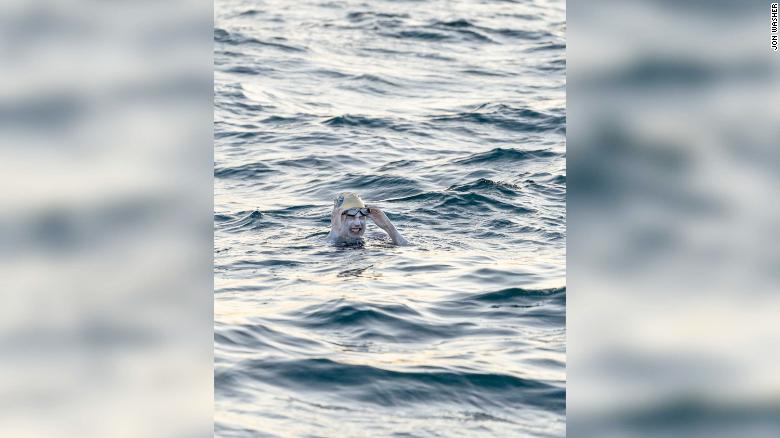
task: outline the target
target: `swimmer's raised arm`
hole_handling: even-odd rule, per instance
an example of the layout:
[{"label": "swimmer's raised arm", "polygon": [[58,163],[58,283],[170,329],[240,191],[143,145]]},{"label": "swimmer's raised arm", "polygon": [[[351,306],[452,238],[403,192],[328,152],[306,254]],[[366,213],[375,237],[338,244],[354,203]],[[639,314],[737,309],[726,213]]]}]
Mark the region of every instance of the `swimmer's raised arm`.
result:
[{"label": "swimmer's raised arm", "polygon": [[410,244],[398,231],[390,221],[386,214],[379,208],[375,206],[367,206],[369,209],[369,217],[375,224],[386,232],[390,237],[395,245],[404,246]]},{"label": "swimmer's raised arm", "polygon": [[341,218],[342,212],[340,208],[334,208],[331,215],[331,229],[327,237],[327,240],[332,241],[336,241],[345,234],[343,230],[344,224]]}]

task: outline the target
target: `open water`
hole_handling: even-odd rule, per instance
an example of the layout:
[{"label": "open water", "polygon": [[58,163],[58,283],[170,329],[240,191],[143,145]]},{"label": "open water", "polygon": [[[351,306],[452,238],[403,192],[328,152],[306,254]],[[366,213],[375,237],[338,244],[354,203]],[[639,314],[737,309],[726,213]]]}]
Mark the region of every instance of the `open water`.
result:
[{"label": "open water", "polygon": [[[289,436],[555,436],[565,435],[565,212],[565,13],[563,1],[217,1],[215,13],[215,434],[220,437]],[[395,247],[370,223],[365,246],[337,248],[326,243],[333,197],[340,191],[358,191],[366,201],[381,206],[413,247]]]}]

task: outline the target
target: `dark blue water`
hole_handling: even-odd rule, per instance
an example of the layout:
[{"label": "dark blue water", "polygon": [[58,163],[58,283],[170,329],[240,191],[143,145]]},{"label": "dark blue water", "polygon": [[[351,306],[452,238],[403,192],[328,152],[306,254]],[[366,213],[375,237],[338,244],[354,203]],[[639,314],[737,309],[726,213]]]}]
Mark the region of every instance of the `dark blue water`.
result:
[{"label": "dark blue water", "polygon": [[[563,1],[386,1],[253,2],[217,0],[215,28],[215,361],[216,435],[226,436],[562,436],[565,432],[565,14]],[[394,247],[386,238],[371,235],[361,247],[334,247],[326,244],[333,196],[347,189],[382,207],[413,247]],[[371,223],[368,234],[379,232]]]}]

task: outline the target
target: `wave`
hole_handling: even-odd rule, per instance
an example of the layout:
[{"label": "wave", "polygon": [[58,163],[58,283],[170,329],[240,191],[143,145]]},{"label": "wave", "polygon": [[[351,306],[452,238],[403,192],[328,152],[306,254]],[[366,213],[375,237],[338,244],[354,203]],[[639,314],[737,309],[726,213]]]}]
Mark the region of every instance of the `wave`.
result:
[{"label": "wave", "polygon": [[315,351],[321,346],[320,342],[311,339],[294,336],[279,330],[275,330],[265,325],[259,324],[222,324],[216,323],[214,330],[214,339],[215,345],[222,349],[229,348],[245,351],[254,351],[260,349],[269,348],[274,350],[283,351],[290,348],[294,351]]},{"label": "wave", "polygon": [[489,164],[494,163],[519,162],[533,159],[554,157],[560,155],[550,149],[522,150],[511,148],[496,148],[489,151],[475,154],[462,158],[456,159],[453,163],[460,164]]},{"label": "wave", "polygon": [[503,28],[501,29],[486,29],[489,31],[496,34],[501,36],[525,40],[540,40],[545,38],[549,38],[554,37],[552,33],[544,31],[531,31],[519,29],[511,29]]},{"label": "wave", "polygon": [[452,38],[447,33],[438,31],[421,29],[412,29],[408,30],[402,30],[390,33],[386,33],[384,36],[401,39],[409,39],[432,42],[433,41],[443,41]]},{"label": "wave", "polygon": [[243,11],[237,14],[236,16],[243,17],[251,17],[264,14],[264,12],[259,10],[253,9],[248,9],[250,10]]},{"label": "wave", "polygon": [[468,29],[464,27],[456,27],[434,24],[429,26],[423,26],[404,29],[400,30],[384,31],[381,36],[399,39],[404,39],[428,42],[457,41],[468,41],[484,43],[496,43],[496,41],[474,29]]},{"label": "wave", "polygon": [[312,210],[316,210],[322,207],[317,205],[303,204],[299,204],[279,209],[267,210],[263,211],[266,216],[281,217],[300,216],[302,212],[306,212]]},{"label": "wave", "polygon": [[332,179],[323,184],[314,185],[309,192],[317,193],[323,196],[328,196],[328,199],[340,191],[349,190],[359,192],[365,199],[370,200],[383,199],[413,195],[424,191],[423,186],[415,179],[398,175],[386,174],[358,174],[348,173],[340,176],[338,179]]},{"label": "wave", "polygon": [[550,32],[542,31],[532,31],[520,29],[502,28],[494,28],[486,26],[481,26],[472,21],[465,19],[457,19],[448,21],[434,21],[430,25],[439,28],[447,28],[461,31],[477,33],[482,37],[492,42],[496,42],[483,33],[488,33],[504,37],[527,40],[532,40],[534,41],[554,37]]},{"label": "wave", "polygon": [[215,215],[215,218],[220,224],[219,228],[229,231],[238,231],[255,230],[264,228],[268,224],[264,219],[264,215],[258,210],[240,212],[234,215],[229,215],[223,214]]},{"label": "wave", "polygon": [[398,160],[387,163],[378,168],[377,171],[383,172],[407,167],[416,164],[424,162],[420,160],[416,160],[402,159],[403,160]]},{"label": "wave", "polygon": [[429,310],[438,316],[450,318],[467,318],[471,319],[486,318],[492,321],[502,320],[523,321],[523,325],[533,325],[546,329],[553,327],[561,327],[565,325],[566,309],[566,287],[543,289],[528,289],[517,287],[512,287],[490,292],[465,295],[459,294],[438,303]]},{"label": "wave", "polygon": [[480,31],[485,29],[471,23],[470,21],[463,19],[457,19],[459,20],[447,21],[435,21],[431,23],[430,27],[441,29],[446,29],[459,35],[464,37],[469,40],[473,40],[482,42],[497,43],[497,42]]},{"label": "wave", "polygon": [[[225,167],[215,167],[214,174],[215,178],[246,179],[254,179],[259,177],[261,178],[278,171],[265,164],[258,162],[254,162],[237,166]],[[239,137],[252,134],[253,133],[243,133],[235,135]]]},{"label": "wave", "polygon": [[235,99],[242,100],[247,98],[245,91],[240,83],[227,83],[229,84],[217,85],[215,83],[215,93],[222,98],[229,99]]},{"label": "wave", "polygon": [[492,71],[481,68],[475,68],[470,68],[461,70],[460,72],[466,74],[479,76],[494,77],[505,77],[513,75],[515,73],[508,72],[496,71]]},{"label": "wave", "polygon": [[535,52],[551,50],[554,51],[565,51],[566,45],[562,43],[548,43],[544,44],[541,44],[537,46],[530,48],[525,51],[529,52]]},{"label": "wave", "polygon": [[271,162],[275,165],[302,168],[306,169],[321,168],[333,168],[334,160],[327,158],[318,157],[313,155],[304,157],[278,160]]},{"label": "wave", "polygon": [[[542,408],[549,411],[562,412],[565,408],[565,390],[555,383],[503,374],[456,371],[444,369],[434,369],[423,371],[398,371],[366,365],[341,363],[325,358],[310,358],[297,360],[272,360],[254,359],[244,360],[231,370],[233,375],[239,375],[265,384],[307,391],[316,391],[341,398],[346,398],[387,407],[411,406],[431,403],[467,405],[480,409],[495,407],[518,408],[523,405]],[[233,385],[240,383],[234,379]]]},{"label": "wave", "polygon": [[491,125],[505,130],[527,132],[545,132],[549,131],[560,132],[565,131],[565,116],[556,115],[526,108],[516,108],[503,104],[483,104],[472,110],[449,115],[434,117],[433,121],[439,122],[463,124]]},{"label": "wave", "polygon": [[348,81],[361,82],[365,82],[373,85],[375,84],[379,84],[392,87],[398,87],[399,84],[383,77],[378,75],[368,74],[363,74],[349,77]]},{"label": "wave", "polygon": [[320,213],[325,210],[319,206],[307,205],[303,204],[281,209],[261,211],[257,210],[245,211],[241,211],[234,213],[218,213],[214,215],[214,220],[219,229],[232,232],[250,231],[283,226],[279,220],[294,217],[298,218],[301,217],[317,218],[322,215],[322,219],[329,222],[329,218]]},{"label": "wave", "polygon": [[310,115],[306,114],[297,114],[293,116],[284,116],[274,115],[266,118],[260,121],[260,123],[277,126],[282,125],[290,125],[301,124],[313,119],[314,117]]},{"label": "wave", "polygon": [[339,82],[337,86],[341,89],[347,90],[351,92],[360,92],[381,95],[397,94],[401,87],[399,84],[378,75],[365,74],[350,76],[344,80]]},{"label": "wave", "polygon": [[403,305],[386,305],[359,303],[342,300],[334,300],[302,310],[295,311],[295,325],[318,330],[337,330],[342,333],[350,333],[360,339],[380,339],[384,341],[399,342],[407,342],[431,338],[449,338],[463,335],[470,323],[440,324],[432,323],[410,307]]},{"label": "wave", "polygon": [[292,260],[280,259],[272,259],[267,258],[260,260],[248,260],[244,259],[235,261],[226,266],[228,269],[235,270],[280,267],[299,267],[305,264],[303,263]]},{"label": "wave", "polygon": [[456,19],[458,20],[446,21],[435,21],[434,24],[435,25],[447,27],[462,28],[474,27],[476,26],[467,20],[463,19]]},{"label": "wave", "polygon": [[236,46],[247,45],[253,45],[276,48],[288,52],[306,52],[306,49],[277,42],[263,41],[256,38],[247,36],[235,31],[229,32],[223,28],[214,27],[214,41],[218,43]]},{"label": "wave", "polygon": [[270,160],[267,162],[273,166],[278,166],[309,170],[314,169],[327,169],[332,172],[338,172],[338,178],[343,178],[342,174],[337,170],[350,166],[356,166],[363,167],[367,166],[367,162],[355,155],[335,154],[320,154],[318,155],[309,155],[282,159]]},{"label": "wave", "polygon": [[496,199],[490,196],[471,192],[461,193],[450,191],[444,192],[426,192],[400,198],[389,199],[385,202],[412,202],[423,205],[435,212],[441,213],[464,214],[468,213],[473,215],[487,211],[500,211],[504,213],[521,214],[528,214],[536,211],[529,207],[519,206],[503,200]]},{"label": "wave", "polygon": [[478,180],[467,183],[450,186],[447,190],[449,191],[462,192],[476,192],[474,191],[497,193],[506,196],[515,196],[519,194],[520,187],[516,185],[507,182],[495,181],[485,178],[479,178]]},{"label": "wave", "polygon": [[239,66],[234,66],[221,69],[222,71],[230,73],[250,75],[258,75],[263,74],[268,72],[268,69],[257,68],[249,66],[241,65],[237,65]]},{"label": "wave", "polygon": [[432,60],[446,62],[454,62],[457,60],[452,57],[444,55],[442,51],[433,51],[421,52],[414,50],[402,50],[383,48],[371,47],[361,48],[361,52],[386,54],[393,57],[400,56],[410,56],[426,60]]},{"label": "wave", "polygon": [[550,179],[550,183],[557,185],[560,185],[565,186],[566,184],[566,175],[556,175]]},{"label": "wave", "polygon": [[372,20],[378,18],[405,19],[410,18],[409,14],[401,14],[387,13],[367,11],[361,11],[359,12],[351,12],[347,14],[347,18],[351,21],[358,22],[370,19]]},{"label": "wave", "polygon": [[486,43],[498,43],[485,33],[490,29],[476,26],[464,19],[445,21],[434,20],[424,25],[409,25],[406,21],[409,15],[352,13],[348,15],[350,21],[374,31],[378,31],[382,37],[429,42],[439,42],[443,41],[454,42],[460,42],[464,41]]},{"label": "wave", "polygon": [[267,109],[262,105],[242,102],[234,98],[231,102],[215,102],[215,107],[220,110],[224,110],[233,114],[241,116],[247,116],[254,117],[259,113],[264,111]]},{"label": "wave", "polygon": [[547,298],[566,293],[566,287],[543,289],[527,289],[515,287],[490,292],[477,294],[466,297],[459,301],[460,303],[479,302],[510,302],[525,301],[529,299]]},{"label": "wave", "polygon": [[538,65],[534,67],[537,70],[545,72],[549,72],[566,71],[566,60],[564,58],[551,60],[543,64]]},{"label": "wave", "polygon": [[565,182],[564,185],[554,183],[550,184],[537,182],[531,179],[529,179],[524,182],[525,187],[550,199],[560,199],[565,198],[566,193]]},{"label": "wave", "polygon": [[[249,129],[249,131],[244,130],[238,131],[229,129],[225,129],[219,126],[215,123],[214,135],[215,139],[227,139],[231,138],[238,139],[250,139],[256,136],[258,134],[253,130],[257,130],[257,126],[252,125],[238,126],[230,126],[230,128],[238,128]],[[222,125],[226,127],[229,125]]]},{"label": "wave", "polygon": [[384,118],[379,118],[356,115],[351,115],[347,114],[328,118],[323,121],[323,124],[334,127],[352,127],[378,129],[388,129],[398,131],[406,131],[410,129],[405,126],[400,124],[390,119]]}]

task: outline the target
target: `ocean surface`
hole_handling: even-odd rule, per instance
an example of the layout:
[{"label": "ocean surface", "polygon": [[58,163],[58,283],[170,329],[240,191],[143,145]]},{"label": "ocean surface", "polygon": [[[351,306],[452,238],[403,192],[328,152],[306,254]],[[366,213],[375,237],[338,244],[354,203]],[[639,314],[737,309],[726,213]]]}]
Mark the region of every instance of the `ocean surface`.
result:
[{"label": "ocean surface", "polygon": [[[217,1],[215,7],[214,53],[215,63],[215,435],[222,437],[291,436],[349,437],[354,436],[565,436],[566,334],[565,2],[561,1]],[[354,191],[381,208],[413,246],[396,247],[370,222],[364,246],[338,247],[326,243],[333,200],[340,191]]]}]

